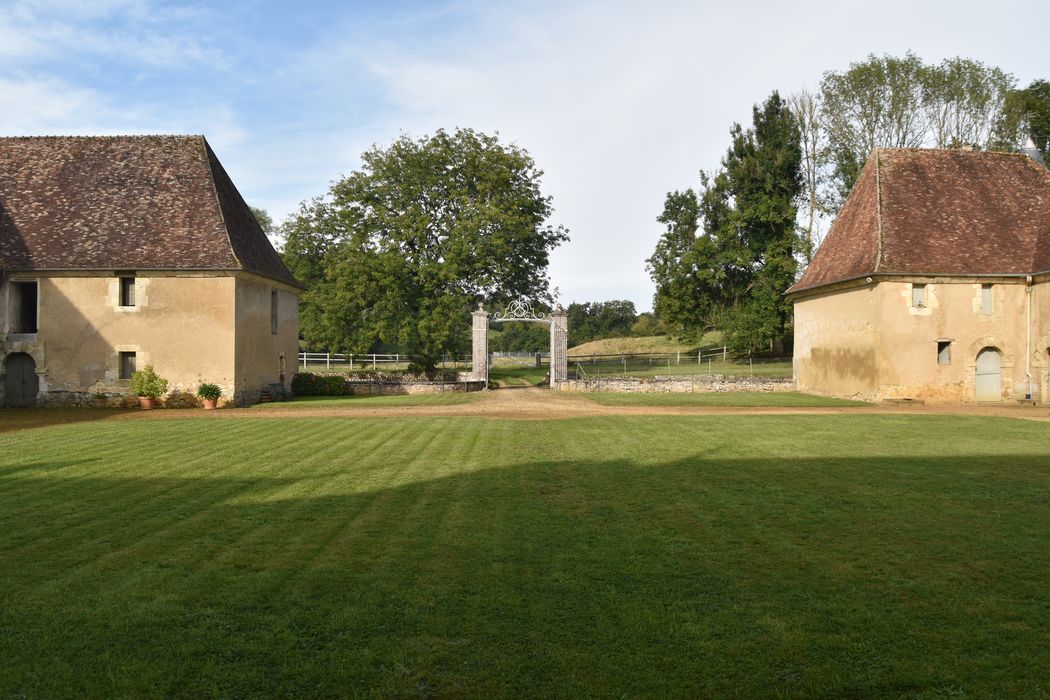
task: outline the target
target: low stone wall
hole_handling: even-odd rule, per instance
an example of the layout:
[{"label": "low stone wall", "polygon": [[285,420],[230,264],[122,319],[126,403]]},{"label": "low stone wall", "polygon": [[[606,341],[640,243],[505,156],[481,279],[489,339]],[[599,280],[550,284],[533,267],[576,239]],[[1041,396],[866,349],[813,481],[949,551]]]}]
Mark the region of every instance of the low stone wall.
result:
[{"label": "low stone wall", "polygon": [[647,378],[627,377],[607,377],[570,380],[558,383],[557,388],[562,391],[579,392],[649,393],[732,392],[773,392],[796,391],[794,381],[789,378],[761,377],[742,377],[718,375],[680,376],[671,375]]},{"label": "low stone wall", "polygon": [[485,381],[425,381],[383,382],[361,381],[348,380],[346,384],[350,388],[352,395],[388,395],[429,394],[482,391],[485,387]]},{"label": "low stone wall", "polygon": [[138,397],[115,393],[64,391],[47,391],[40,394],[37,398],[35,406],[40,407],[96,407],[119,408],[138,406]]},{"label": "low stone wall", "polygon": [[[35,406],[53,408],[66,407],[132,408],[139,407],[139,400],[137,396],[124,393],[106,392],[49,391],[39,394]],[[203,405],[199,398],[190,392],[175,391],[155,401],[156,408],[198,408]],[[230,405],[229,400],[220,400],[220,405]]]}]

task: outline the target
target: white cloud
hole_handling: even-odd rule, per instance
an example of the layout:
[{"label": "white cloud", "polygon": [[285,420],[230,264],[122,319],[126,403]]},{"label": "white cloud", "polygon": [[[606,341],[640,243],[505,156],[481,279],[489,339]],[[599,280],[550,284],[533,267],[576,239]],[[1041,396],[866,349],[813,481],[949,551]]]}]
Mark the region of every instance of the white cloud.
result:
[{"label": "white cloud", "polygon": [[[630,297],[641,309],[650,305],[652,288],[643,266],[661,231],[655,220],[667,191],[697,186],[699,169],[715,169],[727,146],[730,123],[750,121],[751,108],[775,89],[788,93],[817,83],[823,70],[840,69],[871,52],[902,53],[911,48],[930,60],[961,53],[1023,74],[1017,64],[1029,64],[1037,52],[1044,67],[1050,57],[1035,29],[1015,27],[1016,36],[992,40],[970,17],[985,10],[977,3],[919,7],[897,0],[861,21],[849,6],[828,2],[799,5],[769,2],[726,4],[682,2],[623,3],[586,1],[573,3],[473,6],[468,41],[424,43],[419,46],[356,45],[354,53],[382,86],[391,109],[374,129],[392,138],[399,129],[421,134],[440,127],[467,126],[496,132],[528,149],[545,172],[545,189],[554,196],[556,220],[569,226],[573,240],[552,256],[552,282],[562,290],[564,302]],[[1022,33],[1030,34],[1028,48],[1018,53]],[[1036,21],[1029,6],[1030,27],[1046,24]]]},{"label": "white cloud", "polygon": [[202,41],[195,27],[209,16],[204,10],[166,6],[146,0],[98,0],[91,2],[77,2],[70,0],[16,0],[0,12],[0,63],[18,67],[55,60],[67,60],[72,56],[97,56],[151,66],[170,67],[202,62],[221,63],[222,51]]},{"label": "white cloud", "polygon": [[[718,167],[732,121],[749,121],[751,106],[773,91],[815,87],[823,70],[842,68],[871,52],[900,54],[911,48],[929,61],[956,55],[970,56],[1013,72],[1023,82],[1046,75],[1050,51],[1040,32],[1050,20],[1050,8],[1019,0],[1005,0],[995,9],[998,17],[1026,17],[999,34],[974,18],[987,16],[987,6],[971,0],[920,4],[891,0],[876,9],[835,2],[788,3],[743,1],[734,4],[685,2],[448,2],[419,10],[333,9],[318,26],[279,26],[281,40],[263,39],[238,46],[223,40],[235,36],[217,10],[142,0],[12,0],[0,14],[0,133],[205,133],[246,198],[280,218],[294,210],[299,201],[324,193],[332,180],[358,166],[360,153],[373,143],[387,144],[403,132],[421,135],[442,127],[474,127],[527,148],[546,174],[543,189],[554,196],[555,222],[568,225],[573,240],[553,254],[551,273],[566,302],[626,298],[647,309],[653,291],[643,266],[661,231],[655,221],[667,191],[696,186],[698,170]],[[253,6],[240,11],[263,17],[254,29],[270,29],[291,15]]]},{"label": "white cloud", "polygon": [[87,115],[96,115],[107,112],[104,98],[93,91],[76,87],[54,79],[7,79],[0,77],[0,101],[5,106],[0,112],[0,134],[15,135],[72,134],[69,128],[70,123],[84,123],[84,129],[76,132],[82,134],[95,133],[100,125],[93,119],[83,119]]}]

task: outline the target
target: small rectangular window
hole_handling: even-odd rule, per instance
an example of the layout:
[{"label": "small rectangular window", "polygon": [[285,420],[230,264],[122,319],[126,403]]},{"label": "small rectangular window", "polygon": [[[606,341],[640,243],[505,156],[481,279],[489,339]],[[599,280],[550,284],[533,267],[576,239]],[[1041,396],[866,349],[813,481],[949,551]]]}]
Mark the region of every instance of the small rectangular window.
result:
[{"label": "small rectangular window", "polygon": [[119,371],[119,379],[130,379],[136,370],[136,352],[120,352],[119,355],[120,366]]},{"label": "small rectangular window", "polygon": [[275,335],[278,333],[278,292],[275,290],[271,292],[271,333]]},{"label": "small rectangular window", "polygon": [[912,284],[912,305],[915,307],[926,307],[926,284]]},{"label": "small rectangular window", "polygon": [[981,313],[986,314],[991,314],[993,311],[992,284],[983,284],[981,288]]},{"label": "small rectangular window", "polygon": [[951,360],[950,351],[951,341],[946,340],[937,342],[937,356],[938,364],[945,365],[950,364]]},{"label": "small rectangular window", "polygon": [[28,281],[24,282],[13,282],[11,286],[12,297],[11,302],[11,308],[12,332],[19,334],[32,334],[38,332],[38,286],[36,281]]},{"label": "small rectangular window", "polygon": [[136,281],[134,277],[120,277],[120,306],[125,307],[133,307],[136,305],[135,290],[135,283]]}]

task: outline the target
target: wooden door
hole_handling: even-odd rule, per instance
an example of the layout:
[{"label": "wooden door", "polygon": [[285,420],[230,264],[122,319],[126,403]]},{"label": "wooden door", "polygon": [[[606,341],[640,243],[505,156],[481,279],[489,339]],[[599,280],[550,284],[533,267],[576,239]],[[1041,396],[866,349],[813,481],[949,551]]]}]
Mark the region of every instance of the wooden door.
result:
[{"label": "wooden door", "polygon": [[17,353],[9,356],[5,362],[5,370],[4,389],[5,393],[4,402],[7,407],[27,407],[35,404],[39,388],[39,380],[37,375],[35,362],[30,355],[23,353]]},{"label": "wooden door", "polygon": [[978,354],[976,362],[976,401],[1000,402],[1002,398],[1001,377],[1001,356],[998,350],[991,348],[986,348]]}]

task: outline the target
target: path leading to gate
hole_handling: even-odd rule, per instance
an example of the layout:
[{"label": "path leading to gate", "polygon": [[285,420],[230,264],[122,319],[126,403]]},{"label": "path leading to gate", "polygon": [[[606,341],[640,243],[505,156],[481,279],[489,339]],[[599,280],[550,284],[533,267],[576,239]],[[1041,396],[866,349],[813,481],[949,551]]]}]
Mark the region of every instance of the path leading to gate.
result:
[{"label": "path leading to gate", "polygon": [[4,411],[0,423],[0,433],[44,427],[57,424],[101,420],[170,420],[193,419],[233,420],[305,418],[438,417],[460,416],[518,420],[544,420],[599,416],[735,416],[782,415],[960,415],[1015,418],[1050,422],[1050,406],[991,405],[898,406],[884,405],[861,405],[845,407],[750,407],[601,405],[582,395],[529,387],[495,390],[472,396],[468,403],[407,406],[379,405],[366,398],[334,406],[312,406],[308,403],[267,405],[245,409],[227,409],[215,411],[187,410],[120,411],[109,409],[15,409]]}]

